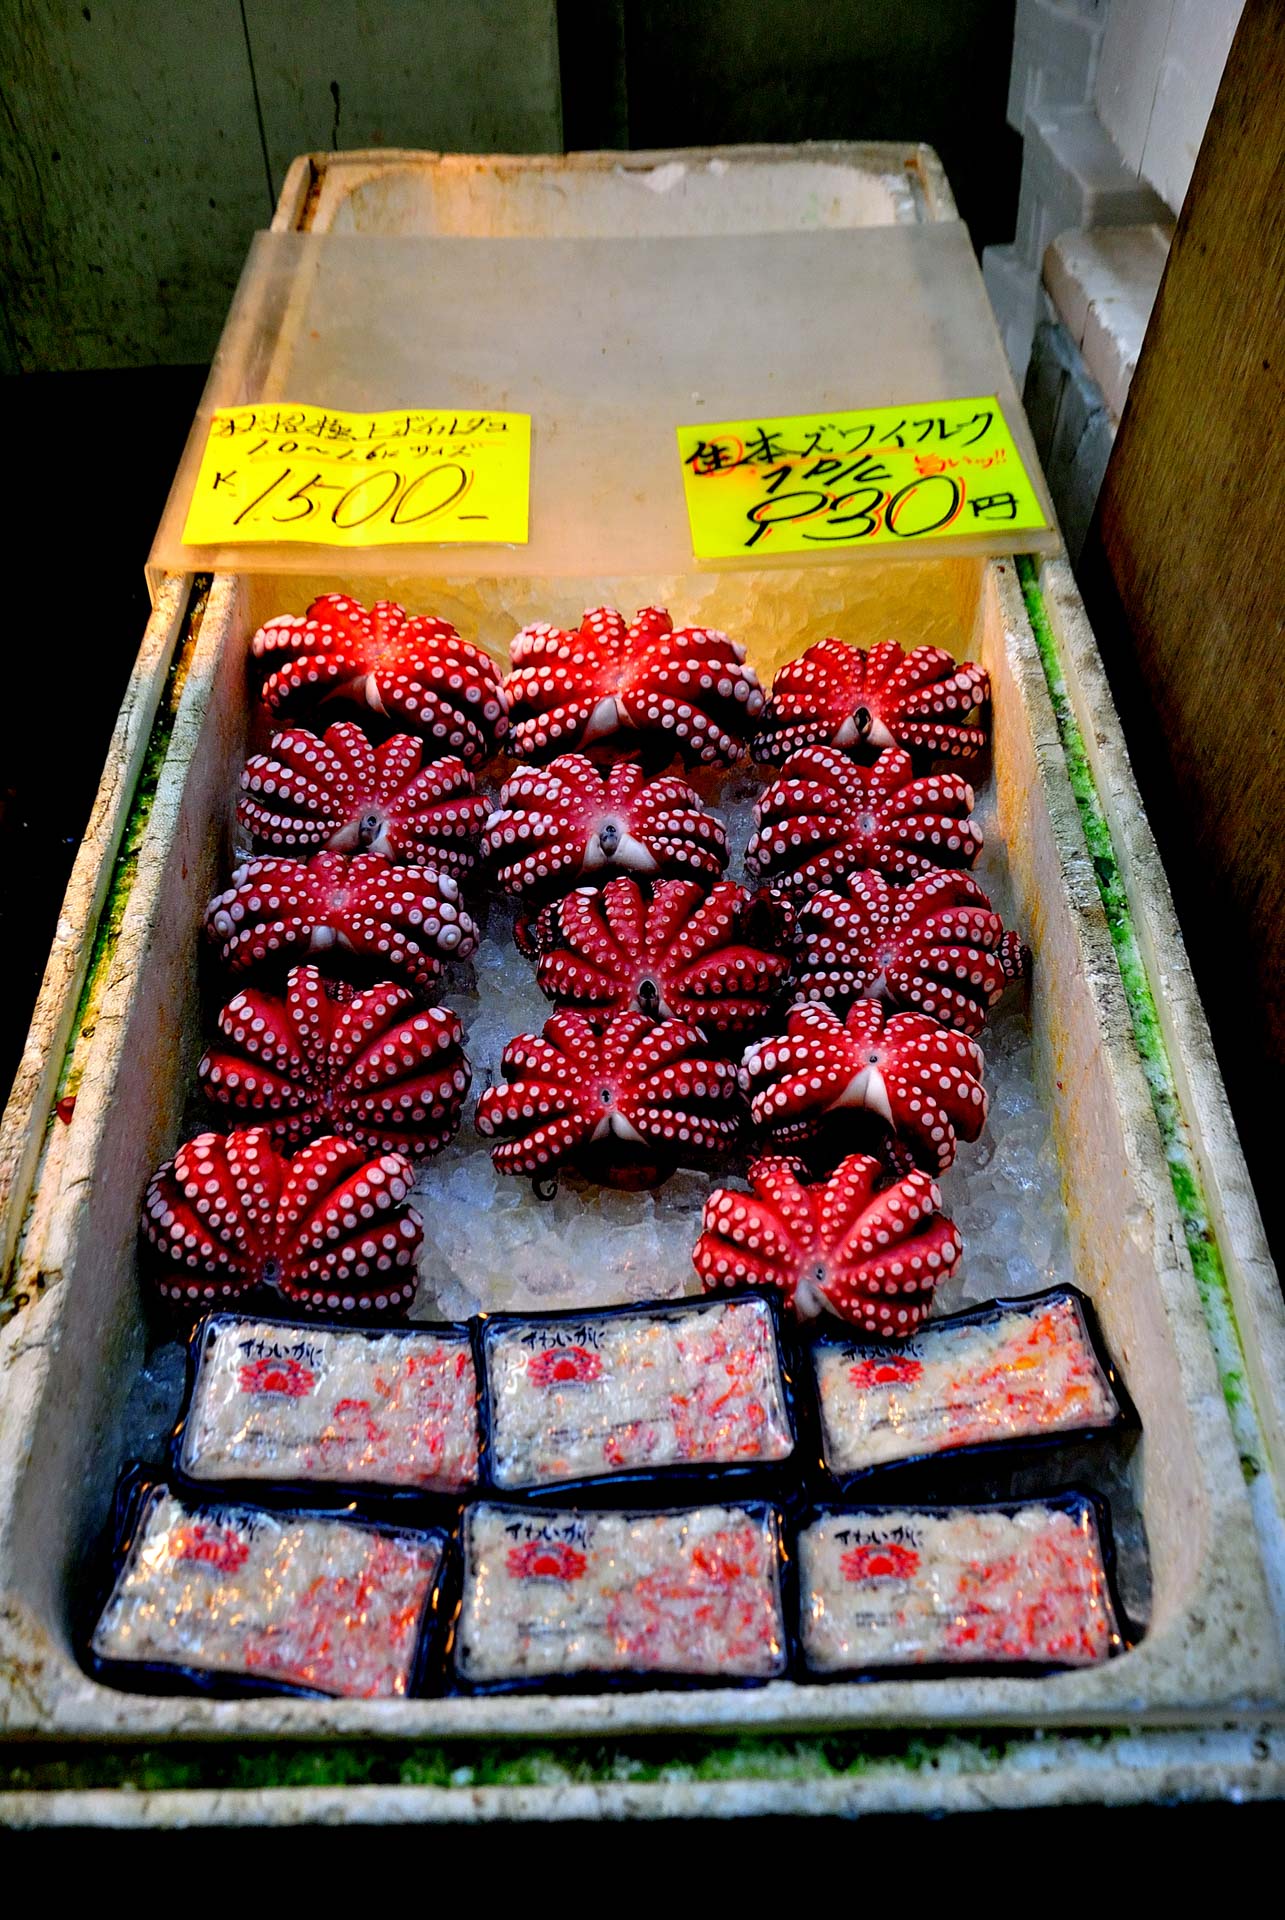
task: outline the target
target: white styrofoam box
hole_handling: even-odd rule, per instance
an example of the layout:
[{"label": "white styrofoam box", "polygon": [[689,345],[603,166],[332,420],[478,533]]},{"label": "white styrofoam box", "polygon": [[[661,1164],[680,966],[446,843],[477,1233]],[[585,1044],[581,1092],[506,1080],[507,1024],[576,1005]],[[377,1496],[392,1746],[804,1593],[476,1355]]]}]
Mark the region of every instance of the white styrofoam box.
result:
[{"label": "white styrofoam box", "polygon": [[1091,98],[1106,16],[1105,0],[1077,6],[1074,0],[1018,0],[1015,22],[1014,43],[1006,119],[1017,132],[1024,133],[1027,116],[1048,104],[1083,104]]},{"label": "white styrofoam box", "polygon": [[1094,89],[1094,99],[1101,121],[1115,142],[1123,162],[1136,175],[1140,172],[1157,76],[1163,58],[1174,0],[1115,0],[1109,10]]},{"label": "white styrofoam box", "polygon": [[1182,204],[1244,0],[1114,0],[1107,19],[1094,88],[1094,98],[1101,120],[1114,139],[1127,166],[1150,183],[1175,213]]},{"label": "white styrofoam box", "polygon": [[1015,244],[1019,258],[1028,265],[1040,267],[1047,247],[1058,233],[1069,229],[1167,222],[1167,209],[1152,189],[1130,172],[1091,107],[1050,108],[1028,119]]},{"label": "white styrofoam box", "polygon": [[987,247],[982,253],[982,274],[988,297],[995,313],[1004,347],[1017,387],[1021,389],[1025,376],[1032,338],[1037,321],[1041,287],[1039,274],[1018,259],[1013,245]]},{"label": "white styrofoam box", "polygon": [[1168,255],[1170,230],[1149,225],[1068,232],[1057,237],[1045,253],[1043,281],[1069,334],[1079,348],[1113,418],[1119,421]]},{"label": "white styrofoam box", "polygon": [[1175,0],[1167,44],[1159,72],[1140,171],[1176,213],[1182,205],[1241,12],[1244,0]]}]

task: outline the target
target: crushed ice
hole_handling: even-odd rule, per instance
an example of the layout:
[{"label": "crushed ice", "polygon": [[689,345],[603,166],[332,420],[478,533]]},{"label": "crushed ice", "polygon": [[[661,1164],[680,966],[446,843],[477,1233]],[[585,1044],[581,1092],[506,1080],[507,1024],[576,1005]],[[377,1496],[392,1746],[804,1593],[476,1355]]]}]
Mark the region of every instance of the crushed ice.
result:
[{"label": "crushed ice", "polygon": [[[553,1202],[537,1199],[528,1180],[495,1174],[487,1147],[467,1121],[454,1143],[419,1172],[415,1196],[426,1225],[416,1317],[463,1318],[476,1311],[598,1306],[696,1291],[690,1257],[711,1183],[710,1175],[680,1171],[653,1192],[628,1193],[563,1179]],[[1023,991],[1010,988],[983,1037],[991,1105],[987,1128],[975,1146],[962,1145],[956,1164],[941,1181],[945,1207],[962,1232],[966,1250],[960,1271],[939,1294],[938,1311],[949,1311],[1003,1294],[1026,1294],[1072,1278],[1059,1171],[1049,1112],[1037,1095],[1031,1027]],[[505,1043],[518,1032],[539,1030],[551,1009],[512,940],[513,909],[495,900],[488,910],[484,936],[473,959],[452,969],[441,996],[462,1017],[476,1093],[496,1079]],[[724,820],[732,853],[730,877],[743,880],[743,854],[753,827],[753,804],[765,781],[759,769],[741,768],[724,775],[697,775],[696,783]],[[1006,853],[999,836],[993,790],[988,783],[975,812],[987,839],[976,873],[1008,925],[1016,924]]]}]

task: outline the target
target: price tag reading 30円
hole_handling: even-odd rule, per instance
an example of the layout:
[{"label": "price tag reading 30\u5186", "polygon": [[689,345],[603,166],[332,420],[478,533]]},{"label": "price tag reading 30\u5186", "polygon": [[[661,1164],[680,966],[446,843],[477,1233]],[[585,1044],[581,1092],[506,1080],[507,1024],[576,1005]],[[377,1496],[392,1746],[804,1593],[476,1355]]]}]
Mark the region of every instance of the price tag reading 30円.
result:
[{"label": "price tag reading 30\u5186", "polygon": [[894,407],[678,427],[677,433],[695,557],[720,558],[806,551],[1044,529],[1046,519],[995,395]]},{"label": "price tag reading 30\u5186", "polygon": [[292,542],[342,547],[471,542],[525,544],[528,538],[530,415],[447,409],[404,410],[362,414],[284,402],[219,409],[213,414],[184,529],[184,543],[192,546]]}]

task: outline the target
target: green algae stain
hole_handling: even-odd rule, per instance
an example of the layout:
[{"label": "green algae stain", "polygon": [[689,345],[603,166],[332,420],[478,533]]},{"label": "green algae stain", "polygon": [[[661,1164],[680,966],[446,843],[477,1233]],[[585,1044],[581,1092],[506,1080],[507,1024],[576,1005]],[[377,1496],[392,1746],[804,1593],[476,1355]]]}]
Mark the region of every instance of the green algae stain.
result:
[{"label": "green algae stain", "polygon": [[1209,1218],[1203,1187],[1192,1153],[1149,977],[1139,951],[1127,895],[1108,823],[1098,795],[1083,737],[1066,690],[1060,659],[1043,600],[1037,562],[1032,556],[1017,556],[1017,570],[1034,638],[1041,658],[1071,784],[1078,807],[1122,981],[1134,1036],[1161,1136],[1173,1192],[1220,1373],[1220,1378],[1247,1483],[1262,1473],[1262,1443],[1256,1414],[1246,1389],[1243,1348],[1223,1260]]},{"label": "green algae stain", "polygon": [[962,1775],[990,1774],[1032,1743],[1028,1738],[942,1736],[938,1739],[889,1733],[822,1737],[660,1740],[638,1740],[615,1746],[600,1742],[568,1742],[530,1748],[505,1743],[269,1746],[230,1751],[226,1748],[36,1749],[0,1765],[0,1792],[44,1792],[110,1788],[135,1792],[400,1786],[465,1791],[500,1788],[563,1788],[585,1785],[713,1784],[738,1781],[853,1782],[873,1777],[934,1772]]},{"label": "green algae stain", "polygon": [[58,1090],[59,1098],[74,1094],[83,1074],[84,1052],[81,1042],[92,1037],[93,1021],[111,964],[138,869],[138,863],[206,604],[209,581],[198,581],[164,683],[104,905],[98,921],[91,958],[66,1054]]}]

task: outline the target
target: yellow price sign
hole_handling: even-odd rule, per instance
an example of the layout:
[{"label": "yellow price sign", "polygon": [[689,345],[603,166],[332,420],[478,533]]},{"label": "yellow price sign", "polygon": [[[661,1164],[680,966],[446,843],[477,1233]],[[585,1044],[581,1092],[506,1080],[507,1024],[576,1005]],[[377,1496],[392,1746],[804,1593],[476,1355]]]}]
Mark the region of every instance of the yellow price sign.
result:
[{"label": "yellow price sign", "polygon": [[528,538],[530,447],[530,415],[436,408],[355,414],[312,405],[283,402],[222,408],[213,413],[184,528],[183,543],[194,546],[294,542],[343,547],[466,542],[525,544]]},{"label": "yellow price sign", "polygon": [[715,558],[811,551],[1042,529],[1048,524],[995,395],[909,405],[678,427],[677,434],[695,557]]}]

